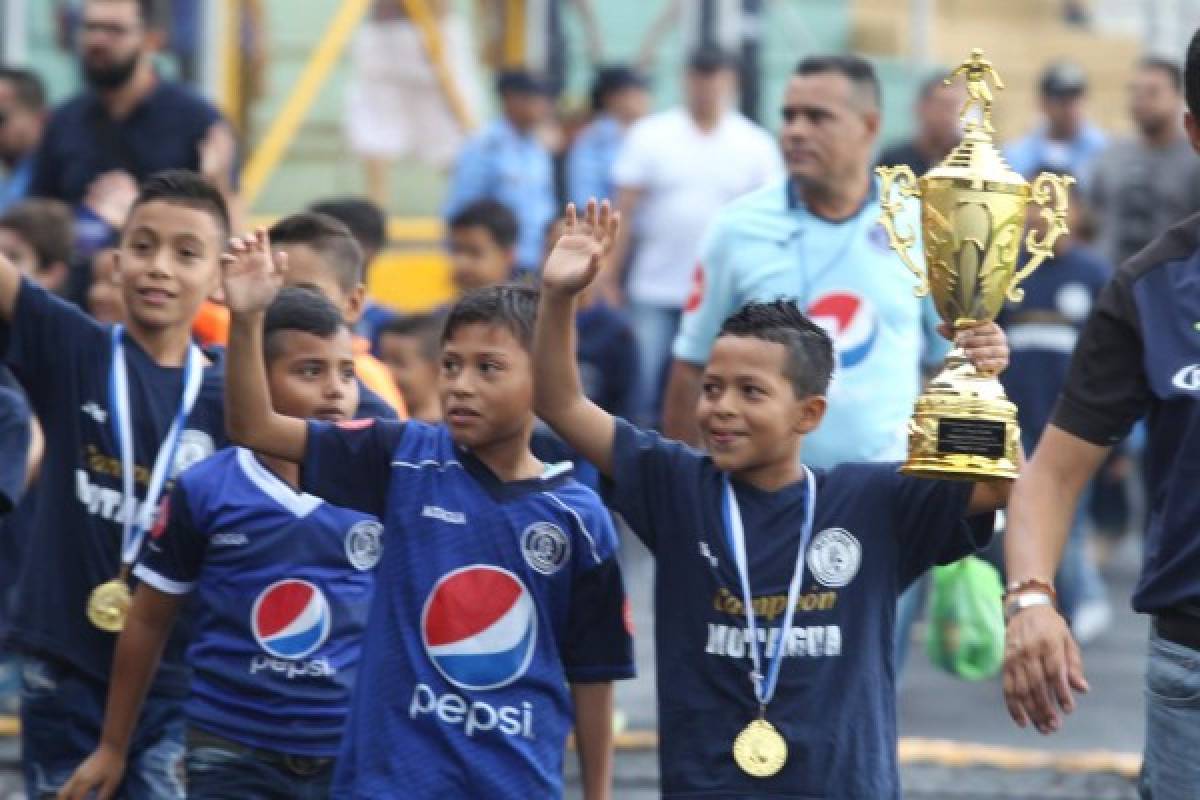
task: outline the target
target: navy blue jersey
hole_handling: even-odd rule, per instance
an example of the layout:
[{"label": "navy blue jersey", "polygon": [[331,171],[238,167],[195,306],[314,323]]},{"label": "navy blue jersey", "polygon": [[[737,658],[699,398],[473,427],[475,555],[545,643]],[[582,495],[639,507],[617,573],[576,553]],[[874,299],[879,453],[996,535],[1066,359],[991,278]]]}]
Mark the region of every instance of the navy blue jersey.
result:
[{"label": "navy blue jersey", "polygon": [[[0,343],[6,360],[26,390],[35,415],[44,422],[45,448],[34,506],[21,532],[25,536],[24,555],[10,633],[16,646],[63,660],[85,673],[107,682],[116,637],[93,627],[84,614],[90,590],[118,575],[123,521],[135,509],[123,507],[120,452],[114,436],[109,397],[112,332],[66,302],[26,280],[21,285],[12,323],[0,326]],[[183,390],[184,368],[161,367],[127,335],[125,343],[133,426],[136,492],[142,500],[155,456],[177,412]],[[183,430],[171,476],[210,455],[225,440],[221,364],[216,360],[205,370],[201,390]],[[182,663],[183,639],[182,631],[167,646],[155,690],[185,694],[188,676]]]},{"label": "navy blue jersey", "polygon": [[171,495],[166,523],[153,531],[134,576],[159,590],[176,595],[195,593],[188,660],[194,674],[186,712],[192,725],[245,745],[301,755],[334,757],[340,745],[358,665],[374,579],[373,571],[382,551],[382,526],[370,515],[333,506],[314,496],[297,492],[243,448],[228,448],[182,475]]},{"label": "navy blue jersey", "polygon": [[790,755],[781,773],[767,780],[747,776],[736,766],[731,753],[734,738],[759,712],[749,676],[752,668],[743,595],[720,515],[723,475],[707,456],[618,420],[614,443],[614,492],[611,503],[656,556],[655,625],[662,790],[665,797],[790,797],[818,800],[886,800],[899,797],[892,638],[897,594],[932,564],[953,561],[989,540],[992,514],[969,525],[964,520],[972,484],[919,480],[899,475],[894,464],[849,464],[815,473],[818,490],[814,525],[791,634],[784,640],[782,625],[804,517],[804,480],[772,493],[734,482],[745,530],[748,570],[759,634],[767,659],[784,647],[777,692],[765,715],[787,740]]},{"label": "navy blue jersey", "polygon": [[1021,284],[1025,294],[1022,304],[1008,304],[996,320],[1007,334],[1011,353],[1010,364],[1000,377],[1009,398],[1016,406],[1025,452],[1032,452],[1053,411],[1054,405],[1065,381],[1070,359],[1080,332],[1100,291],[1112,272],[1111,266],[1085,247],[1075,246],[1047,261]]},{"label": "navy blue jersey", "polygon": [[360,395],[355,417],[359,419],[377,418],[391,420],[398,420],[399,416],[394,408],[378,394],[365,385],[362,381],[358,380],[359,391]]},{"label": "navy blue jersey", "polygon": [[632,643],[625,622],[623,585],[614,555],[616,538],[609,516],[594,493],[572,480],[569,465],[550,469],[539,479],[503,483],[470,453],[455,447],[446,429],[410,422],[359,421],[335,425],[310,421],[303,486],[328,501],[377,515],[384,520],[387,544],[380,567],[345,744],[340,754],[333,797],[369,800],[469,797],[522,800],[560,796],[565,739],[573,718],[568,682],[597,682],[632,676]]},{"label": "navy blue jersey", "polygon": [[1121,267],[1102,292],[1080,338],[1052,424],[1095,445],[1110,446],[1122,440],[1138,419],[1144,416],[1147,426],[1145,473],[1150,509],[1146,531],[1142,572],[1132,600],[1136,611],[1154,613],[1187,606],[1192,614],[1200,614],[1200,493],[1197,489],[1200,476],[1200,215],[1195,215],[1177,225]]}]

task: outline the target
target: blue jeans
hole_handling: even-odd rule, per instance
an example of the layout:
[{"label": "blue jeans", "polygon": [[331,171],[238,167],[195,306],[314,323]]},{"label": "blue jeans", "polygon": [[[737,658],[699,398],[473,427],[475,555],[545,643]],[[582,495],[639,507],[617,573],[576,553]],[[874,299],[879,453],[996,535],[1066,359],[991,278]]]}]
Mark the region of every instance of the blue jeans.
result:
[{"label": "blue jeans", "polygon": [[1143,800],[1193,800],[1200,797],[1200,761],[1195,757],[1200,750],[1200,652],[1163,639],[1152,633],[1150,638],[1145,690],[1146,704],[1146,735],[1143,768],[1139,788]]},{"label": "blue jeans", "polygon": [[[22,764],[27,793],[31,800],[54,796],[84,759],[91,754],[98,744],[107,697],[107,686],[67,665],[24,654],[20,708]],[[125,778],[116,796],[125,800],[185,800],[185,791],[183,783],[184,719],[182,698],[151,695],[146,700],[131,744]]]},{"label": "blue jeans", "polygon": [[638,382],[634,411],[638,425],[650,427],[659,427],[662,390],[674,340],[678,332],[681,318],[681,309],[631,302],[628,309],[628,316],[636,338],[640,356]]},{"label": "blue jeans", "polygon": [[228,742],[207,733],[194,729],[188,734],[187,762],[188,800],[324,800],[329,797],[333,772],[333,758],[324,767],[309,774],[299,775],[282,764],[267,760],[232,742]]}]

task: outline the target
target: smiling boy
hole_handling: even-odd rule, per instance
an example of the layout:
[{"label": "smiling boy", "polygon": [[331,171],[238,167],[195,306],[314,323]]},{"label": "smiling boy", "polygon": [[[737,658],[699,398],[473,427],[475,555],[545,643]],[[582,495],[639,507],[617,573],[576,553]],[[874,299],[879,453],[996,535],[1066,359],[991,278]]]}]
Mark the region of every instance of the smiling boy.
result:
[{"label": "smiling boy", "polygon": [[[794,797],[847,800],[898,798],[892,631],[896,596],[929,566],[959,558],[988,540],[994,510],[1006,502],[1010,483],[955,483],[912,479],[898,474],[897,465],[849,464],[826,471],[800,467],[802,438],[821,424],[834,353],[829,336],[788,301],[749,304],[726,320],[708,361],[695,414],[707,455],[639,429],[604,412],[584,396],[575,362],[572,320],[576,298],[594,279],[617,224],[607,208],[592,205],[582,221],[569,206],[566,232],[546,262],[534,350],[536,411],[557,433],[615,484],[611,502],[656,557],[656,642],[662,787],[664,797]],[[993,325],[959,334],[959,344],[978,367],[1001,370],[1007,358],[1005,339]]]},{"label": "smiling boy", "polygon": [[[124,577],[140,553],[142,536],[152,523],[160,496],[177,472],[211,454],[224,437],[220,365],[193,344],[189,330],[199,307],[218,287],[220,259],[230,220],[220,192],[197,174],[171,170],[148,179],[141,189],[122,235],[116,257],[127,315],[124,327],[106,327],[24,278],[8,260],[0,257],[0,349],[27,393],[36,415],[47,422],[44,455],[9,638],[25,658],[21,711],[22,758],[29,795],[39,797],[56,792],[98,741],[119,615],[88,615],[89,598],[99,585]],[[183,752],[182,700],[187,691],[187,672],[182,659],[182,636],[168,642],[163,663],[134,734],[124,792],[128,798],[182,798],[185,793],[175,771]]]}]

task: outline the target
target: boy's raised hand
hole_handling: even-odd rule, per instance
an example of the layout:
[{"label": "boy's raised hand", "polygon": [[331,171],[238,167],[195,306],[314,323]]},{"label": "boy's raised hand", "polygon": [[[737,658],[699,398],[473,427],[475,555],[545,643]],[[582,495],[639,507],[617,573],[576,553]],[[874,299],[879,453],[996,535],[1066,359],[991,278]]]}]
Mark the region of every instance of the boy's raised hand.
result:
[{"label": "boy's raised hand", "polygon": [[247,313],[265,310],[275,298],[283,284],[283,275],[286,270],[286,254],[281,252],[272,255],[269,238],[265,229],[259,227],[253,235],[231,238],[229,246],[229,252],[222,257],[222,279],[226,305],[233,313]]},{"label": "boy's raised hand", "polygon": [[593,199],[588,202],[584,215],[581,219],[573,203],[567,205],[563,233],[547,259],[543,269],[542,282],[544,288],[569,294],[576,294],[591,284],[600,270],[603,258],[612,247],[619,225],[619,215],[613,212],[607,200],[599,204]]}]

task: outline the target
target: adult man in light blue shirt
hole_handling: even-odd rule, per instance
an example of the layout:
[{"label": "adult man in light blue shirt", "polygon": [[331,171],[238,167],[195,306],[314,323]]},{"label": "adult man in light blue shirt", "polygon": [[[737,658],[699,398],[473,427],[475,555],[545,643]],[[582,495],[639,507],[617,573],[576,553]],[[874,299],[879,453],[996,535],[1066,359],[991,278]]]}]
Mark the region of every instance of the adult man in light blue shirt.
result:
[{"label": "adult man in light blue shirt", "polygon": [[0,161],[6,172],[0,183],[0,214],[27,196],[34,170],[34,157],[44,129],[46,118],[45,92],[43,84],[36,74],[26,69],[0,67]]},{"label": "adult man in light blue shirt", "polygon": [[496,86],[502,105],[502,116],[485,127],[465,144],[456,164],[444,210],[445,218],[450,218],[472,202],[483,199],[493,199],[507,206],[517,218],[519,224],[516,265],[519,270],[533,271],[538,268],[543,249],[545,230],[558,212],[552,159],[548,150],[538,139],[538,129],[547,119],[551,111],[549,89],[544,80],[526,71],[514,70],[498,75]]},{"label": "adult man in light blue shirt", "polygon": [[[856,56],[815,56],[800,62],[783,99],[781,140],[789,177],[735,200],[721,211],[702,244],[692,292],[673,351],[675,357],[665,403],[666,434],[695,442],[693,411],[700,392],[702,371],[722,321],[746,302],[791,298],[831,334],[839,358],[822,426],[805,438],[804,458],[814,467],[830,467],[843,462],[904,460],[906,426],[920,388],[922,364],[936,364],[949,345],[936,334],[937,319],[931,303],[914,296],[915,279],[891,250],[881,225],[878,186],[869,169],[880,124],[880,87],[872,65]],[[915,598],[902,601],[897,627],[897,664],[903,664]],[[909,204],[900,227],[920,233],[916,205]]]},{"label": "adult man in light blue shirt", "polygon": [[612,170],[620,147],[629,128],[648,111],[650,98],[645,78],[632,67],[615,66],[602,68],[598,72],[592,90],[593,119],[577,136],[569,151],[567,161],[567,197],[582,209],[591,198],[615,200],[615,190],[612,177]]},{"label": "adult man in light blue shirt", "polygon": [[1087,184],[1093,161],[1107,147],[1107,138],[1101,130],[1087,120],[1084,105],[1087,89],[1086,76],[1080,67],[1070,62],[1057,62],[1047,67],[1040,81],[1041,108],[1045,119],[1039,127],[1024,137],[1010,143],[1004,149],[1005,158],[1013,169],[1031,180],[1039,169],[1048,168],[1075,176],[1082,186]]}]

